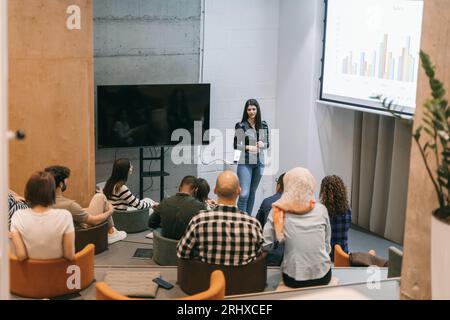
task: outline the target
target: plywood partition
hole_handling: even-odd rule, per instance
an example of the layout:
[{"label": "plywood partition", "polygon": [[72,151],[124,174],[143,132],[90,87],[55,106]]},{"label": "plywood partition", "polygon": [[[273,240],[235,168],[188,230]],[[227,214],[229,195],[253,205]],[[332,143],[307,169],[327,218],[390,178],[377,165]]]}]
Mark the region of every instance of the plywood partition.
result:
[{"label": "plywood partition", "polygon": [[23,129],[27,135],[25,141],[10,143],[10,186],[19,193],[23,193],[24,186],[31,173],[53,164],[65,165],[71,168],[72,174],[66,194],[86,206],[95,189],[95,171],[93,89],[93,37],[92,0],[9,0],[9,65],[10,69],[9,84],[10,101],[9,116],[11,130]]},{"label": "plywood partition", "polygon": [[[401,295],[405,299],[431,299],[431,294],[430,232],[431,226],[431,212],[438,207],[438,201],[431,182],[427,174],[417,146],[413,141],[411,157],[408,199],[406,218],[404,249],[404,258],[402,268]],[[443,81],[447,90],[450,91],[450,0],[425,0],[424,19],[422,39],[422,49],[430,55],[433,62],[436,66],[437,78]],[[423,116],[423,103],[431,96],[427,77],[421,69],[419,80],[417,106],[414,129],[421,125]]]}]

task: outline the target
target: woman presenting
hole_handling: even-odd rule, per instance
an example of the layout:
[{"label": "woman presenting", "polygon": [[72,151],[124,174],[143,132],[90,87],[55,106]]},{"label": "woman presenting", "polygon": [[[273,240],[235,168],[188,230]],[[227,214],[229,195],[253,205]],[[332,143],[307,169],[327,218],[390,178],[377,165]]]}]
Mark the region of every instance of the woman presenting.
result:
[{"label": "woman presenting", "polygon": [[255,198],[255,194],[261,179],[263,173],[265,160],[263,150],[269,148],[269,132],[267,123],[262,120],[261,112],[259,104],[255,99],[250,99],[245,104],[242,120],[235,125],[234,149],[241,151],[237,172],[240,181],[241,191],[238,202],[238,206],[240,210],[252,215]]}]

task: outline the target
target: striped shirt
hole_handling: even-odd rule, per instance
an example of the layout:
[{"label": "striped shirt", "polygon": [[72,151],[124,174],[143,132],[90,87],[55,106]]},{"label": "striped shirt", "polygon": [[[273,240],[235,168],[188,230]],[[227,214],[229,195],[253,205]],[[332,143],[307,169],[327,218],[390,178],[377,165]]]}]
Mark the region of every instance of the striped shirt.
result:
[{"label": "striped shirt", "polygon": [[19,201],[16,200],[14,196],[10,193],[8,191],[8,206],[9,210],[8,215],[8,224],[10,227],[12,217],[16,211],[23,209],[28,209],[29,207],[26,203]]},{"label": "striped shirt", "polygon": [[150,207],[150,203],[139,199],[133,195],[127,186],[123,185],[116,193],[115,188],[112,195],[110,199],[111,203],[115,210],[122,211],[126,211],[130,207],[140,210],[146,209]]},{"label": "striped shirt", "polygon": [[263,239],[262,230],[261,226],[258,220],[241,211],[236,207],[218,205],[214,210],[208,211],[201,211],[195,216],[191,220],[184,235],[179,242],[177,246],[177,256],[184,259],[197,258],[206,263],[230,266],[236,266],[245,265],[256,259],[261,252]]}]

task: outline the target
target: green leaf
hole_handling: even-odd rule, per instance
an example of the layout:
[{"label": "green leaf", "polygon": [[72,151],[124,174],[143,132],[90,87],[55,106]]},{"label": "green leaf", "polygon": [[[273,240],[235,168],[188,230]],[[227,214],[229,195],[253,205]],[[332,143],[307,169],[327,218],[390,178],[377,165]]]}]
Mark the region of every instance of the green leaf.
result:
[{"label": "green leaf", "polygon": [[432,116],[437,120],[439,121],[443,121],[444,119],[441,113],[440,114],[440,110],[435,109],[437,108],[432,108],[431,111]]},{"label": "green leaf", "polygon": [[433,91],[435,91],[443,89],[443,85],[441,81],[438,80],[433,78],[433,79],[430,80],[430,86]]},{"label": "green leaf", "polygon": [[422,51],[420,52],[420,56],[422,63],[423,67],[426,73],[429,78],[434,78],[435,75],[434,68],[431,63],[430,60],[429,55]]},{"label": "green leaf", "polygon": [[424,127],[423,130],[427,133],[433,138],[437,135],[428,128],[429,127]]},{"label": "green leaf", "polygon": [[434,127],[436,131],[439,131],[444,130],[444,126],[442,125],[443,124],[437,121],[434,121]]},{"label": "green leaf", "polygon": [[441,89],[433,90],[432,95],[435,99],[439,99],[444,97],[445,93],[446,93],[444,88],[439,88]]},{"label": "green leaf", "polygon": [[419,126],[416,130],[414,136],[414,137],[417,141],[419,140],[421,136],[421,132],[423,128],[423,126]]},{"label": "green leaf", "polygon": [[438,171],[438,176],[442,179],[446,179],[447,177],[447,173],[443,171],[439,170]]}]

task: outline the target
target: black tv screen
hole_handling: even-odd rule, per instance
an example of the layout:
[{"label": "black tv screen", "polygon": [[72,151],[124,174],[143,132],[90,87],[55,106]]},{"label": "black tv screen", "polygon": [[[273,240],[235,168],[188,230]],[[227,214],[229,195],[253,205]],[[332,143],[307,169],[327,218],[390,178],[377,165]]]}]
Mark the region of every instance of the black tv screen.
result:
[{"label": "black tv screen", "polygon": [[[204,136],[210,125],[210,84],[182,84],[178,85],[171,84],[167,85],[131,85],[109,86],[97,86],[97,93],[98,100],[97,109],[97,118],[98,148],[102,148],[168,146],[179,144],[181,139],[171,141],[172,133],[177,129],[184,129],[190,132],[190,140],[182,141],[183,144],[207,144],[209,139]],[[204,139],[194,138],[194,125],[195,121],[201,121],[197,135],[201,134]]]}]

